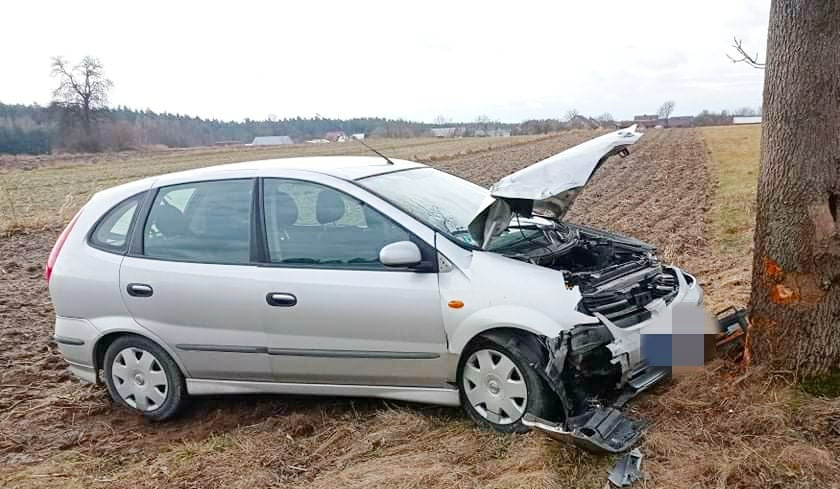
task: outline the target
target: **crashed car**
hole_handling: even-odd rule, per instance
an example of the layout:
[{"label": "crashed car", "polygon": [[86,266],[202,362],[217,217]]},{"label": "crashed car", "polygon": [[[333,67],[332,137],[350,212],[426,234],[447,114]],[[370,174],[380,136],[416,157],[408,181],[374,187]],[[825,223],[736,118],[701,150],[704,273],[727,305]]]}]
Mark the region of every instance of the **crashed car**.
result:
[{"label": "crashed car", "polygon": [[610,155],[623,155],[642,136],[632,127],[598,137],[501,179],[489,190],[419,163],[375,157],[312,157],[238,163],[152,177],[99,192],[81,209],[58,239],[44,270],[56,312],[55,341],[73,373],[88,382],[104,382],[115,403],[158,421],[174,415],[189,396],[264,393],[370,397],[459,406],[477,423],[504,432],[522,432],[533,426],[555,433],[574,432],[612,448],[629,443],[639,432],[609,407],[667,377],[667,369],[649,366],[641,352],[641,332],[679,305],[702,309],[702,292],[693,276],[658,261],[654,247],[634,239],[563,221],[576,196]]}]

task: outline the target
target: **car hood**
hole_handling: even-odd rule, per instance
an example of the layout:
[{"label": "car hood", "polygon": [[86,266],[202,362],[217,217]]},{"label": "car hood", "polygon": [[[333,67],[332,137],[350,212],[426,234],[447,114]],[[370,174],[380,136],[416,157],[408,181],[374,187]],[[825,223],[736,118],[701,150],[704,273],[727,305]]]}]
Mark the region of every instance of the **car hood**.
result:
[{"label": "car hood", "polygon": [[636,124],[626,128],[597,137],[559,153],[500,179],[490,189],[490,195],[483,203],[468,228],[473,239],[484,248],[508,227],[514,213],[527,217],[537,214],[557,221],[563,218],[578,194],[605,160],[616,153],[626,157],[628,146],[638,141],[642,134],[636,131]]}]

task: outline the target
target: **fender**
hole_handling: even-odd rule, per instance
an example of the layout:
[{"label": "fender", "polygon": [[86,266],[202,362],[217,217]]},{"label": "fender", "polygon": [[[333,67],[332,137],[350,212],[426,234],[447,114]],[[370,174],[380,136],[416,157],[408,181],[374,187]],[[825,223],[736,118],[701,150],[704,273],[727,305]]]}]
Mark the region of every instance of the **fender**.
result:
[{"label": "fender", "polygon": [[558,335],[560,331],[571,328],[575,321],[568,325],[560,324],[545,314],[536,310],[524,307],[512,305],[499,305],[481,309],[471,314],[454,327],[454,331],[448,332],[449,342],[448,348],[450,352],[458,355],[472,338],[488,330],[499,328],[510,328],[523,330],[541,336],[553,337]]},{"label": "fender", "polygon": [[91,355],[92,366],[95,359],[93,356],[96,348],[102,338],[108,335],[119,333],[128,334],[133,334],[144,337],[160,346],[175,362],[186,379],[190,377],[189,371],[185,367],[177,353],[169,344],[134,320],[120,317],[102,317],[89,320],[100,333],[92,342]]}]

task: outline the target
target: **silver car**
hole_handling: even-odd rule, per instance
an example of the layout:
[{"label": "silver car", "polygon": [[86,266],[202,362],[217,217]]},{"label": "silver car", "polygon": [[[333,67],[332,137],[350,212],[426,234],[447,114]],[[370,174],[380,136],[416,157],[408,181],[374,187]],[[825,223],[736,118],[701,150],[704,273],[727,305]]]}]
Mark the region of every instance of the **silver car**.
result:
[{"label": "silver car", "polygon": [[562,221],[576,194],[608,156],[623,153],[642,136],[632,127],[596,138],[502,179],[489,190],[418,163],[372,157],[325,157],[284,159],[224,165],[149,178],[98,192],[77,214],[56,242],[45,269],[56,314],[55,341],[74,374],[88,382],[103,381],[115,402],[156,421],[174,416],[189,396],[262,393],[371,397],[463,407],[477,423],[503,431],[526,431],[525,413],[547,420],[573,416],[604,392],[639,391],[665,376],[643,360],[640,333],[679,304],[702,309],[702,292],[692,276],[658,261],[653,247],[633,239]]}]

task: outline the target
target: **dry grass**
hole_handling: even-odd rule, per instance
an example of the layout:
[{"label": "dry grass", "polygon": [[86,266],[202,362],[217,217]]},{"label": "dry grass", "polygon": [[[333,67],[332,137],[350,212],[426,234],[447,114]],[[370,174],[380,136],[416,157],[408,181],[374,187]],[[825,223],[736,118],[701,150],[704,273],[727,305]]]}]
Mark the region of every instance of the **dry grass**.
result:
[{"label": "dry grass", "polygon": [[755,201],[759,160],[759,148],[761,128],[757,125],[709,127],[698,129],[706,145],[708,171],[712,181],[713,198],[710,209],[707,213],[708,231],[715,263],[704,278],[709,283],[726,292],[726,302],[713,304],[716,309],[729,305],[747,306],[749,298],[749,287],[751,279],[753,238],[755,218]]},{"label": "dry grass", "polygon": [[656,487],[702,488],[706,487],[747,488],[781,487],[790,488],[825,488],[838,487],[840,477],[840,399],[830,400],[817,399],[802,393],[794,386],[788,384],[785,378],[759,368],[743,370],[715,362],[706,372],[680,381],[660,395],[643,398],[640,407],[656,424],[645,440],[643,451],[647,454],[648,469]]},{"label": "dry grass", "polygon": [[[40,228],[68,221],[79,207],[95,192],[116,185],[149,176],[212,165],[253,160],[306,156],[350,155],[371,155],[371,151],[351,140],[345,143],[264,147],[211,147],[177,150],[143,151],[85,155],[70,155],[27,157],[0,157],[0,233],[27,228]],[[532,143],[547,136],[514,136],[516,137],[439,139],[431,138],[403,139],[375,139],[367,142],[391,157],[429,162]]]},{"label": "dry grass", "polygon": [[32,487],[57,483],[70,488],[108,487],[113,488],[163,487],[172,488],[205,487],[232,488],[291,487],[327,488],[338,487],[395,487],[414,488],[437,487],[523,487],[534,488],[563,487],[567,481],[575,481],[575,487],[602,487],[610,458],[585,454],[539,436],[508,436],[479,430],[470,422],[448,410],[428,409],[424,411],[404,406],[373,408],[366,402],[357,409],[318,409],[262,418],[259,422],[221,433],[214,433],[198,441],[173,442],[154,454],[122,450],[93,457],[77,451],[60,452],[46,462],[18,471],[4,481],[7,487]]},{"label": "dry grass", "polygon": [[729,126],[707,127],[700,130],[707,147],[710,159],[716,171],[717,184],[710,228],[722,252],[733,254],[751,253],[755,211],[756,186],[759,162],[759,148],[761,133],[761,125],[744,125],[742,126]]}]

